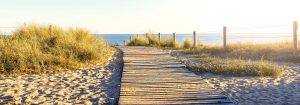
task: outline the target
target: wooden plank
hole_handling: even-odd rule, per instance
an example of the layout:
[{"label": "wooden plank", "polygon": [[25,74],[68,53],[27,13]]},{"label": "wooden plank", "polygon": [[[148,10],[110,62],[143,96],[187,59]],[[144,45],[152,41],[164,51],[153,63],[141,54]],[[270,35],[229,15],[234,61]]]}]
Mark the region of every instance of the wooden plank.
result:
[{"label": "wooden plank", "polygon": [[122,47],[124,54],[124,67],[121,85],[120,97],[119,102],[120,105],[145,104],[226,104],[231,105],[233,104],[229,99],[210,87],[208,85],[202,78],[187,70],[183,64],[179,61],[172,57],[167,53],[158,49],[147,47]]}]

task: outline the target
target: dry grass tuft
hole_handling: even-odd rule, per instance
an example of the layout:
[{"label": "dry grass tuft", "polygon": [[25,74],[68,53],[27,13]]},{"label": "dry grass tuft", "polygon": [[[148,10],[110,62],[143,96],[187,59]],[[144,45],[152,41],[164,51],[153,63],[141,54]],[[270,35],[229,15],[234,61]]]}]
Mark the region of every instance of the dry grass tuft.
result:
[{"label": "dry grass tuft", "polygon": [[208,56],[204,54],[197,57],[199,62],[195,64],[188,64],[187,67],[191,70],[197,72],[207,72],[224,75],[235,76],[257,76],[261,77],[270,76],[282,76],[284,73],[284,67],[275,65],[276,64],[272,64],[266,61],[254,61],[248,60],[248,61],[237,59],[222,59],[209,56]]},{"label": "dry grass tuft", "polygon": [[153,36],[152,33],[147,33],[146,35],[146,39],[147,38],[149,42],[149,46],[159,46],[160,44],[159,40],[157,36]]},{"label": "dry grass tuft", "polygon": [[127,43],[127,46],[148,46],[149,44],[149,40],[146,38],[142,36],[134,36],[131,41]]},{"label": "dry grass tuft", "polygon": [[49,26],[37,25],[33,24],[26,27],[19,27],[15,33],[9,38],[0,38],[0,74],[14,74],[18,73],[22,74],[27,73],[53,73],[66,70],[67,69],[74,69],[86,66],[92,64],[105,64],[115,51],[115,49],[110,46],[106,40],[102,39],[97,39],[86,31],[82,29],[71,29],[65,30],[59,27],[54,27],[51,31]]},{"label": "dry grass tuft", "polygon": [[180,48],[182,47],[178,44],[174,42],[172,38],[162,39],[159,41],[158,37],[153,35],[152,33],[147,33],[146,37],[142,36],[136,37],[135,35],[131,41],[126,44],[129,46],[152,46],[162,48]]},{"label": "dry grass tuft", "polygon": [[185,52],[188,53],[206,53],[216,57],[225,58],[236,58],[246,60],[258,60],[262,59],[270,61],[288,62],[292,62],[299,63],[300,61],[300,53],[295,53],[294,51],[293,44],[290,42],[277,42],[279,43],[261,44],[250,44],[252,43],[244,44],[239,43],[237,44],[232,44],[228,45],[227,50],[224,50],[221,46],[211,45],[212,46],[207,45],[203,46],[205,47],[197,48],[197,50],[192,50]]},{"label": "dry grass tuft", "polygon": [[186,39],[185,41],[184,39],[183,48],[188,49],[192,48],[193,46],[193,42],[192,44],[191,40]]},{"label": "dry grass tuft", "polygon": [[183,51],[187,54],[192,55],[205,55],[209,57],[198,56],[199,60],[202,63],[199,65],[194,65],[190,68],[196,68],[199,70],[207,71],[219,74],[245,75],[247,74],[251,76],[279,76],[284,74],[283,67],[268,62],[268,61],[291,62],[300,62],[300,54],[294,52],[293,46],[291,42],[277,42],[279,43],[263,44],[253,44],[249,43],[245,44],[237,43],[239,44],[230,44],[225,51],[222,46],[212,45],[198,46],[197,49]]}]

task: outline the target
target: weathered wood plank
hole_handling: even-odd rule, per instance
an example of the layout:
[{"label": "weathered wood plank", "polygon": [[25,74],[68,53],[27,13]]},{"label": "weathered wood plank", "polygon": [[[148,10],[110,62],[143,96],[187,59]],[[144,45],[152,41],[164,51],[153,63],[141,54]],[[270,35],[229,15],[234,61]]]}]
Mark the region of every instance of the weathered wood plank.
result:
[{"label": "weathered wood plank", "polygon": [[146,47],[124,47],[120,49],[124,50],[124,67],[121,86],[121,92],[120,97],[119,104],[123,105],[142,104],[225,104],[232,105],[232,103],[229,99],[210,87],[208,85],[202,78],[189,71],[179,61],[169,55],[169,53],[162,51],[158,49]]}]

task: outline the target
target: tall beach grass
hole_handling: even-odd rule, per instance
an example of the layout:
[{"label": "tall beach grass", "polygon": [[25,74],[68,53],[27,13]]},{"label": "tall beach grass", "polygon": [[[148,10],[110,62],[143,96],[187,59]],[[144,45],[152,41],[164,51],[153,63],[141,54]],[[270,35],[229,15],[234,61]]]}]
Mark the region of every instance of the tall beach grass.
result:
[{"label": "tall beach grass", "polygon": [[[214,45],[206,45],[195,48],[197,49],[184,50],[185,53],[189,55],[193,55],[200,59],[201,64],[192,66],[192,68],[197,68],[198,71],[210,71],[219,74],[225,74],[232,73],[241,75],[248,74],[254,76],[281,76],[284,72],[285,67],[276,65],[276,64],[270,62],[285,62],[300,63],[300,53],[295,51],[291,42],[278,42],[276,43],[261,44],[243,43],[229,44],[225,50],[222,46]],[[200,55],[206,55],[209,57],[198,56]],[[204,59],[202,58],[208,58],[211,60]],[[250,71],[257,71],[255,72],[248,72]],[[224,73],[225,70],[228,73]]]},{"label": "tall beach grass", "polygon": [[200,47],[194,50],[190,50],[185,52],[188,53],[195,53],[193,54],[200,53],[206,53],[212,56],[218,57],[221,58],[236,58],[246,60],[259,60],[263,59],[268,61],[283,62],[289,62],[300,63],[300,55],[299,51],[295,52],[292,42],[278,42],[276,43],[261,44],[243,43],[245,44],[239,43],[233,44],[229,44],[226,50],[224,50],[222,46],[214,45],[206,45],[200,48]]},{"label": "tall beach grass", "polygon": [[192,63],[187,63],[187,67],[191,70],[197,73],[203,73],[208,72],[216,74],[224,75],[229,76],[252,76],[256,77],[275,76],[283,76],[285,67],[276,65],[264,60],[257,61],[249,60],[234,59],[228,58],[220,58],[211,56],[204,54],[200,54],[198,55],[193,55],[194,59],[196,59],[196,62]]},{"label": "tall beach grass", "polygon": [[130,40],[127,44],[127,46],[150,46],[162,48],[179,48],[179,44],[175,43],[172,38],[160,39],[156,36],[155,36],[151,33],[147,33],[146,36],[134,36],[132,40]]},{"label": "tall beach grass", "polygon": [[126,44],[129,46],[148,46],[149,45],[149,41],[146,37],[140,36],[134,36],[131,41],[130,41]]},{"label": "tall beach grass", "polygon": [[63,29],[59,27],[54,27],[51,30],[51,26],[33,24],[26,27],[19,27],[13,35],[8,38],[0,38],[0,74],[22,74],[29,73],[33,74],[40,73],[53,73],[70,69],[76,69],[87,66],[91,65],[102,64],[106,63],[113,53],[114,53],[115,49],[110,46],[106,40],[102,39],[97,39],[93,36],[89,34],[87,30],[81,29]]}]

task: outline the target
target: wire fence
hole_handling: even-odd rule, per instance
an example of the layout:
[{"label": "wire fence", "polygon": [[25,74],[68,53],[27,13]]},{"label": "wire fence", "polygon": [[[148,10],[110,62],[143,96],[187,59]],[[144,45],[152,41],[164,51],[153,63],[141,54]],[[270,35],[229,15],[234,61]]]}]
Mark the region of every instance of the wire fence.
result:
[{"label": "wire fence", "polygon": [[[295,27],[292,25],[275,25],[273,26],[268,26],[248,27],[239,27],[227,28],[226,31],[226,41],[229,43],[239,43],[243,42],[252,43],[267,43],[285,41],[291,41],[295,38],[294,33],[292,30]],[[224,41],[224,28],[223,30],[221,26],[220,29],[213,30],[207,31],[203,31],[201,32],[197,31],[196,36],[196,40],[197,42],[213,44],[222,44]],[[0,35],[10,35],[15,31],[17,27],[11,26],[0,26]],[[176,40],[179,44],[180,43],[187,39],[191,40],[195,40],[193,38],[193,34],[191,33],[189,34],[176,34]],[[122,44],[123,40],[128,40],[130,36],[133,36],[134,34],[131,35],[126,36],[128,37],[123,37],[119,39],[118,39],[117,35],[116,37],[110,37],[106,40],[109,40],[116,41],[117,38],[118,44]],[[166,34],[161,34],[161,37],[164,38],[170,37],[172,38],[173,33],[168,33]],[[284,29],[284,32],[276,32],[276,31]],[[139,36],[145,36],[145,34],[139,34]],[[298,36],[300,35],[295,35]]]},{"label": "wire fence", "polygon": [[[230,43],[267,43],[287,41],[293,41],[294,37],[295,37],[293,31],[292,31],[294,27],[293,25],[277,25],[273,26],[268,26],[248,27],[228,28],[226,30],[226,41]],[[223,44],[224,40],[223,31],[225,30],[221,28],[220,29],[207,31],[197,32],[196,35],[195,33],[197,42],[207,43],[214,44]],[[176,34],[176,41],[180,43],[187,39],[192,41],[194,37],[192,33],[189,34]],[[172,34],[168,33],[170,34],[161,34],[162,38],[171,37],[172,37]],[[281,33],[280,30],[284,30]]]}]

